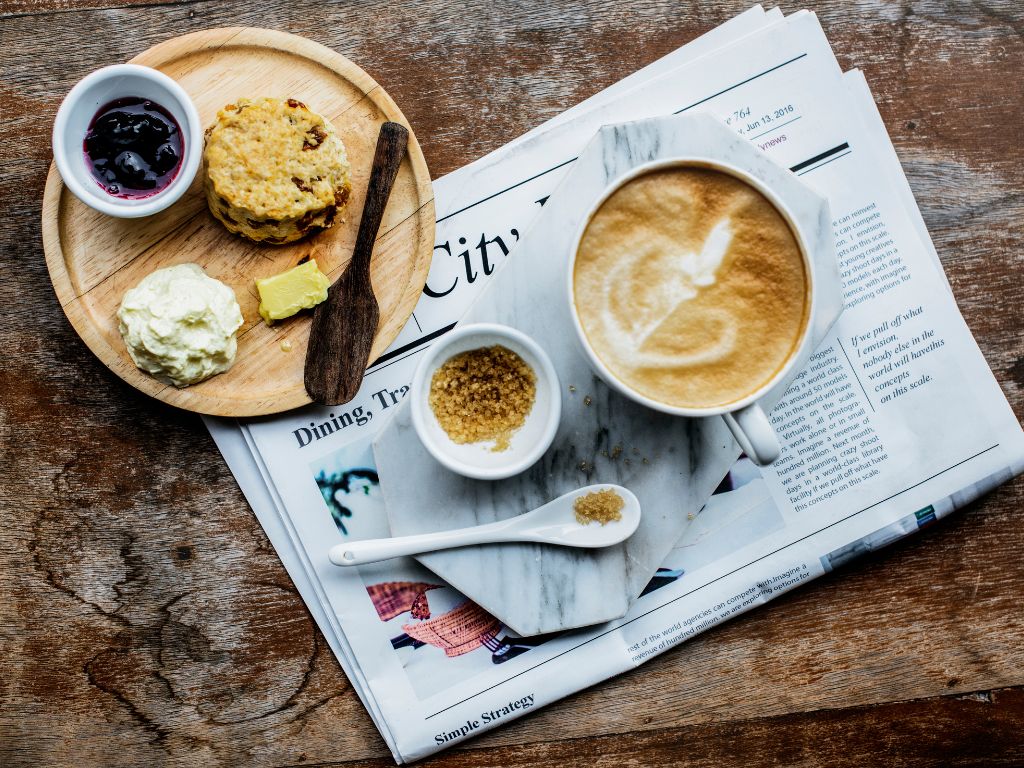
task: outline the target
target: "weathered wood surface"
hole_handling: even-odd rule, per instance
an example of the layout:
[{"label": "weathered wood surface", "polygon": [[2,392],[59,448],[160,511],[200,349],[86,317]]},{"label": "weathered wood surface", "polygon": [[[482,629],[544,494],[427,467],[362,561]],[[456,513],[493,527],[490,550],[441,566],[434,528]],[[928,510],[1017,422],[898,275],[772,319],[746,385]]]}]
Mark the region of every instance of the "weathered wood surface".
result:
[{"label": "weathered wood surface", "polygon": [[[507,2],[330,5],[299,0],[145,3],[90,0],[0,2],[0,277],[0,741],[1,765],[388,765],[385,747],[315,627],[198,418],[161,405],[130,389],[93,357],[67,324],[45,275],[38,221],[52,119],[61,95],[84,73],[186,31],[231,24],[256,24],[304,34],[352,58],[388,89],[416,130],[435,177],[470,161],[743,9],[745,2],[685,6],[668,0],[586,3],[552,0],[533,7]],[[1020,524],[1024,485],[1019,478],[946,522],[696,639],[639,669],[428,761],[437,765],[964,765],[1024,764],[1024,527]],[[1021,342],[1024,293],[1024,133],[1020,121],[1024,15],[1016,0],[938,3],[829,0],[816,7],[844,67],[862,67],[870,81],[967,320],[1019,418],[1024,417],[1024,350]]]}]

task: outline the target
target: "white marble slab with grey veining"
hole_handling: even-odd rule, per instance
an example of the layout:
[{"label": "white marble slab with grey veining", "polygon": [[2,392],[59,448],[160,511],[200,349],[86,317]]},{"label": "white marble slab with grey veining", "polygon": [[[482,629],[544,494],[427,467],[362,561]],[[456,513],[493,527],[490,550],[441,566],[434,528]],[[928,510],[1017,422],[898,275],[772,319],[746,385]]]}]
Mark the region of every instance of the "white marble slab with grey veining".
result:
[{"label": "white marble slab with grey veining", "polygon": [[[420,533],[491,522],[526,512],[568,491],[596,482],[619,483],[631,489],[641,501],[642,521],[637,533],[624,543],[604,550],[580,550],[533,544],[503,544],[466,548],[419,556],[419,561],[523,636],[601,623],[622,616],[650,579],[688,524],[688,515],[698,511],[738,457],[739,449],[721,418],[691,419],[673,417],[646,409],[613,392],[595,376],[576,344],[566,297],[566,269],[573,238],[585,215],[610,183],[641,163],[677,157],[703,157],[731,163],[764,181],[788,207],[804,231],[813,254],[819,312],[814,320],[815,342],[821,339],[843,309],[828,202],[727,127],[706,114],[659,118],[604,127],[581,154],[528,233],[461,322],[502,322],[529,334],[550,354],[562,386],[562,421],[553,444],[540,461],[524,474],[498,482],[468,480],[443,468],[424,450],[413,428],[407,399],[373,445],[393,535]],[[782,395],[783,384],[765,399],[770,406]]]}]

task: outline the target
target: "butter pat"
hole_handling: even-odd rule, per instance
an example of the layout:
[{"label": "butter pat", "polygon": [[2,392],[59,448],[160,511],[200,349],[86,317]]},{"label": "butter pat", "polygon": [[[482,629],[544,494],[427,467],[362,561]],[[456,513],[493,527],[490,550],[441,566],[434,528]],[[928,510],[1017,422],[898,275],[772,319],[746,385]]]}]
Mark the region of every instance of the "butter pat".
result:
[{"label": "butter pat", "polygon": [[210,277],[197,264],[180,264],[175,266],[156,270],[125,294],[118,312],[119,328],[133,362],[141,369],[161,380],[182,387],[194,384],[228,369],[234,361],[237,343],[234,334],[244,321],[233,291],[225,284]]},{"label": "butter pat", "polygon": [[309,260],[287,271],[271,277],[255,281],[260,297],[259,313],[268,324],[294,315],[302,309],[312,308],[327,298],[330,281],[319,269],[315,259]]}]

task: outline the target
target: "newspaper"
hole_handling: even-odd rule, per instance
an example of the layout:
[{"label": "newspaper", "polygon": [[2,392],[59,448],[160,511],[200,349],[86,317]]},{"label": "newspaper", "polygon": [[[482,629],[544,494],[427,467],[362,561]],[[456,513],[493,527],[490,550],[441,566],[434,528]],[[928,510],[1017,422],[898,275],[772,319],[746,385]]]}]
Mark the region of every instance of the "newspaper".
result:
[{"label": "newspaper", "polygon": [[[630,668],[727,619],[933,522],[1024,469],[1024,434],[956,307],[933,246],[862,74],[841,72],[815,16],[804,11],[787,17],[757,7],[518,140],[434,184],[438,215],[437,246],[426,289],[412,319],[389,351],[371,366],[357,399],[341,409],[308,407],[276,417],[249,421],[206,420],[211,432],[293,580],[397,761],[417,760]],[[601,626],[542,637],[520,638],[409,557],[349,570],[331,567],[324,553],[339,541],[389,535],[370,441],[402,401],[420,352],[452,325],[507,258],[552,193],[577,154],[601,124],[700,109],[720,118],[830,199],[844,289],[845,311],[770,416],[784,443],[780,461],[763,469],[741,458],[702,510],[678,510],[692,519],[684,534],[625,618]],[[340,426],[329,431],[317,428],[327,420]]]}]

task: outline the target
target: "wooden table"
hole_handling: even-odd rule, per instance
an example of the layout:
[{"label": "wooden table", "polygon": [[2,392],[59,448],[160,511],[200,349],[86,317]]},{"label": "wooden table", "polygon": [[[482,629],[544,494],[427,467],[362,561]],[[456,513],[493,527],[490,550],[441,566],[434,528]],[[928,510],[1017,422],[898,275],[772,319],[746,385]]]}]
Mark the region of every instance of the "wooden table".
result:
[{"label": "wooden table", "polygon": [[[80,76],[179,33],[215,26],[247,24],[280,28],[321,41],[357,61],[389,89],[415,127],[435,177],[458,168],[744,9],[747,1],[721,3],[713,10],[665,1],[504,3],[370,2],[343,7],[301,0],[206,2],[145,0],[7,0],[1,3],[0,312],[0,569],[0,765],[390,765],[390,757],[198,418],[141,396],[107,371],[76,337],[56,302],[44,266],[38,221],[53,115],[62,96]],[[925,765],[1024,764],[1024,483],[1019,478],[939,525],[719,628],[628,673],[426,762],[432,765]],[[1019,418],[1024,414],[1024,226],[1024,131],[1021,127],[1024,15],[1016,0],[938,3],[831,0],[816,7],[844,68],[861,67],[871,84],[965,316]]]}]

